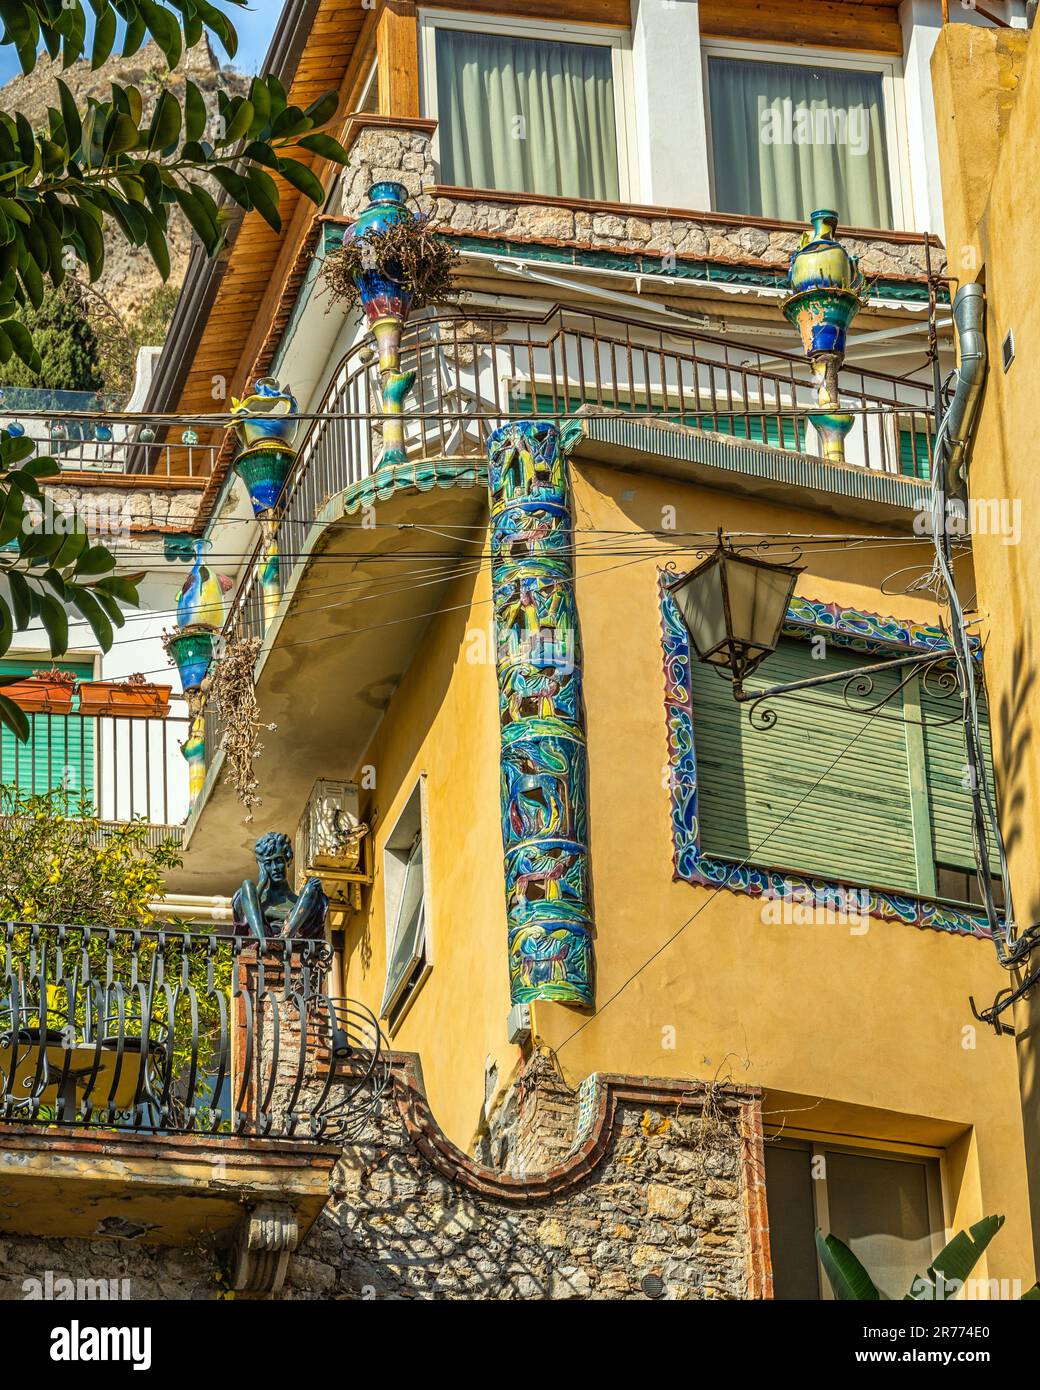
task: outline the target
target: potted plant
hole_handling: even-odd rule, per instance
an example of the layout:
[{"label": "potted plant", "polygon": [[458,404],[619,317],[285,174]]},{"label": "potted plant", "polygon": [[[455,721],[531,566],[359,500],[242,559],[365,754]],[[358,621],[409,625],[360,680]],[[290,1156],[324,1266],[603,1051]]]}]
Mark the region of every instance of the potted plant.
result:
[{"label": "potted plant", "polygon": [[76,679],[73,673],[53,668],[49,671],[37,670],[30,677],[14,678],[6,681],[0,680],[0,691],[27,713],[67,715],[71,713],[74,688]]},{"label": "potted plant", "polygon": [[459,253],[431,230],[429,219],[412,214],[407,205],[407,188],[396,182],[380,181],[369,188],[369,203],[345,234],[341,247],[326,257],[322,273],[333,304],[363,308],[378,349],[383,412],[382,427],[384,448],[382,466],[397,465],[406,461],[403,413],[405,398],[414,384],[416,371],[401,371],[401,346],[404,327],[411,312],[433,303],[448,302],[459,295],[454,279]]},{"label": "potted plant", "polygon": [[105,714],[141,718],[153,717],[164,718],[168,716],[172,686],[148,683],[140,673],[121,681],[101,680],[81,682],[78,688],[80,701],[79,712],[85,715],[100,715]]}]

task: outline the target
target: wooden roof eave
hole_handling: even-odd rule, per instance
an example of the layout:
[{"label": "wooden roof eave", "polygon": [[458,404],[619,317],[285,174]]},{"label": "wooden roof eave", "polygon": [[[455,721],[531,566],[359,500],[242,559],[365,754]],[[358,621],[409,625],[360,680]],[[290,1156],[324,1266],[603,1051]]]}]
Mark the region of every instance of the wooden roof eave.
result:
[{"label": "wooden roof eave", "polygon": [[[269,337],[277,306],[293,268],[310,239],[320,210],[280,179],[282,229],[276,234],[260,217],[224,200],[230,214],[224,249],[216,259],[209,259],[199,245],[194,249],[171,328],[144,409],[150,414],[209,415],[242,387]],[[329,89],[340,92],[342,111],[365,73],[365,57],[374,39],[375,13],[356,0],[288,0],[263,68],[281,77],[293,105],[305,106]],[[302,150],[298,155],[326,183],[331,165]]]}]

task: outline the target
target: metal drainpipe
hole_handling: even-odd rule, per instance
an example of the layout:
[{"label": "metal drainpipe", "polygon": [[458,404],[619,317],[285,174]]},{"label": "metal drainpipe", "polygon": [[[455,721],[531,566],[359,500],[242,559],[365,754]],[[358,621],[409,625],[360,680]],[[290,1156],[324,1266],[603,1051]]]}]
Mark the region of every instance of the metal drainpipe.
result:
[{"label": "metal drainpipe", "polygon": [[961,493],[966,483],[964,468],[987,370],[987,352],[984,329],[985,311],[985,294],[982,284],[972,283],[961,287],[954,298],[953,317],[959,348],[959,364],[956,376],[956,388],[947,416],[947,432],[949,443],[946,466],[946,492],[948,497]]},{"label": "metal drainpipe", "polygon": [[[956,587],[948,528],[946,506],[951,484],[960,487],[968,449],[973,433],[987,366],[987,352],[984,334],[985,296],[982,284],[963,285],[955,297],[953,309],[960,353],[954,397],[941,426],[933,485],[937,493],[934,517],[937,562],[945,584],[951,611],[951,639],[960,672],[965,730],[965,751],[971,772],[973,819],[981,887],[1000,965],[1009,969],[1024,962],[1040,937],[1040,926],[1034,925],[1019,935],[1016,924],[1004,842],[982,754],[974,661],[963,610]],[[1005,916],[1003,930],[998,926],[998,914],[990,886],[991,866],[986,832],[993,832],[1005,895]],[[1038,981],[1040,968],[1013,991],[1004,1008]]]}]

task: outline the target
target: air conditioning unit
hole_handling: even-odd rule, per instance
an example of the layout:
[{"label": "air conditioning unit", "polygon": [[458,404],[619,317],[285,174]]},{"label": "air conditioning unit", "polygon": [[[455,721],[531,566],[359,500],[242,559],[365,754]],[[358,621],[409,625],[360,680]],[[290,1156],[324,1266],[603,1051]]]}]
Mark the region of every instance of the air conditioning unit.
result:
[{"label": "air conditioning unit", "polygon": [[360,886],[371,883],[368,826],[360,820],[358,790],[355,783],[320,780],[314,785],[301,825],[302,857],[308,875],[319,877],[331,899],[349,903],[356,911],[360,906]]}]

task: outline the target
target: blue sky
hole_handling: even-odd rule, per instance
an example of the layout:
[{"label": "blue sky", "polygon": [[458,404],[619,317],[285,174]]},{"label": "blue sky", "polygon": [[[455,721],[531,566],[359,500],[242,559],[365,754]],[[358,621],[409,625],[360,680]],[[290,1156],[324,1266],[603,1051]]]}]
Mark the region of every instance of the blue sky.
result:
[{"label": "blue sky", "polygon": [[[281,0],[252,0],[250,7],[245,9],[233,4],[224,4],[220,7],[229,15],[239,35],[239,49],[235,61],[235,67],[250,75],[258,72],[268,48],[269,42],[282,7]],[[20,70],[13,48],[4,46],[0,51],[0,84],[5,83]],[[219,42],[213,41],[214,51],[222,62],[227,60]],[[92,18],[89,6],[84,5],[88,15],[88,23]],[[93,25],[91,21],[89,27],[92,34]]]}]

